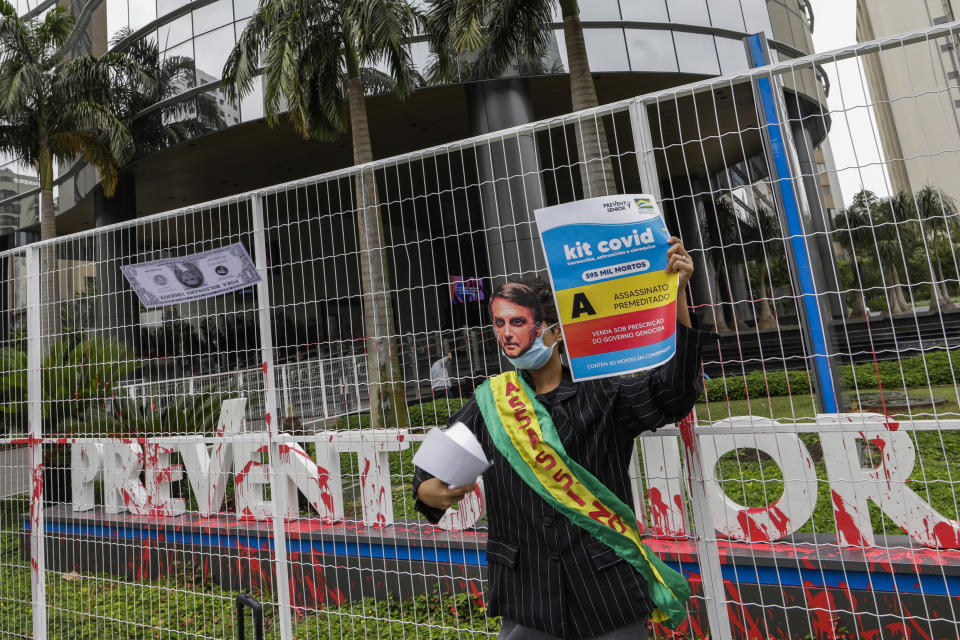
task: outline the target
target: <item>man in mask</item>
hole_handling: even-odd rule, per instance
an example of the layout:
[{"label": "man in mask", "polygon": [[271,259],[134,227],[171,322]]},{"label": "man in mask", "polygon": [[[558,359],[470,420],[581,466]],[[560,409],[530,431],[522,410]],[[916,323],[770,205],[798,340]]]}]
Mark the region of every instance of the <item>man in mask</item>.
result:
[{"label": "man in mask", "polygon": [[[680,273],[677,302],[676,355],[664,367],[636,376],[613,377],[573,382],[559,352],[562,334],[549,285],[542,280],[503,284],[490,298],[489,309],[501,352],[518,369],[490,378],[450,420],[469,426],[493,464],[484,474],[488,524],[488,616],[502,616],[501,640],[590,639],[646,639],[648,617],[676,626],[684,618],[688,584],[643,546],[632,510],[628,469],[635,438],[641,433],[686,418],[701,393],[700,363],[702,344],[709,334],[693,329],[684,293],[694,265],[678,238],[671,238],[666,271]],[[413,481],[418,510],[435,524],[449,507],[475,488],[471,485],[452,489],[417,467]]]}]

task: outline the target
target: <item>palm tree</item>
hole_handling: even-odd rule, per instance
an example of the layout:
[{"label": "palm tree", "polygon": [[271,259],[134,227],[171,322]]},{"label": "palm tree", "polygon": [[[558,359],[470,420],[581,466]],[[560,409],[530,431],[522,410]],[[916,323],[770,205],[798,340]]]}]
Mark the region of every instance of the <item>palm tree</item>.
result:
[{"label": "palm tree", "polygon": [[[364,67],[385,62],[396,94],[403,99],[414,87],[417,78],[407,44],[419,25],[419,14],[404,0],[263,0],[246,26],[226,63],[222,75],[227,97],[233,100],[250,92],[263,60],[265,117],[269,125],[277,124],[282,108],[288,108],[290,122],[304,138],[334,139],[350,125],[355,165],[363,165],[373,160],[365,100]],[[389,425],[404,427],[408,424],[399,350],[391,301],[391,278],[384,254],[384,234],[374,173],[367,168],[354,178],[363,296],[363,312],[370,397],[371,427]]]},{"label": "palm tree", "polygon": [[[223,129],[227,126],[222,109],[215,98],[206,92],[190,100],[182,100],[167,104],[167,100],[176,96],[192,85],[196,74],[195,60],[185,56],[162,56],[158,42],[152,38],[138,39],[123,51],[130,60],[137,74],[145,74],[153,80],[149,85],[124,78],[115,93],[116,111],[130,131],[135,148],[133,158],[138,158],[187,140]],[[132,35],[132,31],[125,26],[115,34],[111,44],[117,48]]]},{"label": "palm tree", "polygon": [[744,244],[746,261],[758,271],[759,289],[761,293],[757,318],[757,327],[761,329],[773,328],[777,326],[776,318],[772,310],[770,293],[772,286],[772,274],[782,263],[782,237],[778,218],[767,208],[760,206],[754,212],[754,219],[741,225],[741,237]]},{"label": "palm tree", "polygon": [[[946,288],[942,265],[937,247],[940,243],[940,236],[944,233],[949,233],[948,220],[956,215],[957,209],[953,200],[941,192],[938,188],[927,185],[915,195],[916,208],[922,231],[930,242],[930,251],[924,251],[927,256],[927,262],[934,277],[931,287],[930,311],[950,309],[955,307]],[[934,265],[929,254],[932,252],[936,261],[934,274]]]},{"label": "palm tree", "polygon": [[853,289],[849,318],[860,321],[868,316],[864,291],[866,287],[864,281],[864,275],[861,265],[872,260],[863,254],[863,246],[869,246],[873,237],[867,238],[865,230],[869,228],[869,220],[859,209],[852,207],[847,210],[841,210],[832,220],[833,240],[845,249],[850,258],[849,286]]},{"label": "palm tree", "polygon": [[[433,50],[438,56],[434,71],[438,78],[451,79],[455,60],[468,67],[467,75],[476,79],[496,78],[503,74],[518,55],[537,62],[543,58],[551,32],[546,26],[552,22],[553,0],[431,0],[432,6],[426,18],[427,33]],[[572,107],[574,111],[589,109],[599,105],[585,44],[578,0],[559,0],[569,67]],[[581,154],[580,170],[585,197],[604,195],[615,190],[615,179],[602,120],[581,121],[575,129]],[[475,62],[467,65],[464,54],[477,56]]]},{"label": "palm tree", "polygon": [[846,212],[846,223],[854,255],[858,257],[875,256],[885,283],[885,294],[888,304],[888,309],[891,315],[901,315],[909,312],[911,307],[903,292],[899,266],[903,264],[903,256],[909,251],[906,245],[911,242],[910,234],[902,233],[898,227],[908,219],[909,203],[902,198],[893,203],[889,201],[883,202],[871,191],[863,190],[855,195]]},{"label": "palm tree", "polygon": [[[75,18],[62,7],[52,8],[43,18],[21,19],[10,1],[0,0],[0,150],[35,168],[39,179],[41,240],[57,237],[53,193],[54,165],[80,156],[97,170],[105,192],[111,196],[117,185],[119,163],[131,155],[132,146],[129,132],[111,109],[115,77],[120,69],[132,78],[136,75],[122,55],[112,53],[98,58],[88,54],[69,58],[70,43],[76,38]],[[41,328],[47,344],[60,332],[60,316],[55,304],[59,299],[55,247],[49,244],[41,254]],[[138,82],[150,82],[145,77],[135,76]]]}]

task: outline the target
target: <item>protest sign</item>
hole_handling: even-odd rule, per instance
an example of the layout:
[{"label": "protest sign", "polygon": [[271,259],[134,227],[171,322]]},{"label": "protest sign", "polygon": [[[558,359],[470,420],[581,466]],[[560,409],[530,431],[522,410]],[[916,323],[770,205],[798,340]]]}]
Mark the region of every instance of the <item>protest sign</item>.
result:
[{"label": "protest sign", "polygon": [[615,195],[584,200],[535,210],[535,214],[547,262],[574,380],[579,380],[624,374],[656,367],[670,360],[675,352],[676,303],[678,273],[665,274],[669,234],[656,203],[650,195]]},{"label": "protest sign", "polygon": [[150,309],[208,298],[242,289],[258,283],[260,279],[255,266],[242,243],[234,244],[183,257],[169,258],[132,265],[121,266],[122,272],[146,308]]}]

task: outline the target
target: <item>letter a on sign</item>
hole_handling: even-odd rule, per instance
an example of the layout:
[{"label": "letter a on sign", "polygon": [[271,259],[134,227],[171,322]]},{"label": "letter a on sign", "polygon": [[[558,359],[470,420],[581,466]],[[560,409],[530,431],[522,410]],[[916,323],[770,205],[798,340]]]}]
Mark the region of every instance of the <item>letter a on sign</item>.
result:
[{"label": "letter a on sign", "polygon": [[591,315],[597,314],[592,305],[584,293],[579,292],[574,294],[573,301],[572,319],[575,319],[584,314]]}]

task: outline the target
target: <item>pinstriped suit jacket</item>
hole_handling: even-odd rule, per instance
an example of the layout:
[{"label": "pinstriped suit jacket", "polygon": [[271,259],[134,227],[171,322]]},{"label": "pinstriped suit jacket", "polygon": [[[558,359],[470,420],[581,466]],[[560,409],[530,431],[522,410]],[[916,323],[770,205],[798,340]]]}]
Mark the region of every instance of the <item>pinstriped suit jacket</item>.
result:
[{"label": "pinstriped suit jacket", "polygon": [[[469,401],[449,420],[462,422],[472,429],[494,465],[483,475],[488,517],[488,615],[506,618],[557,637],[578,640],[606,633],[648,615],[652,609],[645,580],[615,553],[557,512],[524,483],[494,446],[475,400]],[[566,451],[627,504],[632,504],[628,473],[629,458],[636,435],[675,422],[689,414],[702,390],[700,367],[702,345],[710,334],[678,325],[677,352],[673,361],[650,373],[637,376],[572,382],[567,371],[559,388],[536,397],[550,413]],[[444,513],[418,501],[416,508],[435,524]],[[414,478],[414,492],[429,475],[417,467]]]}]

